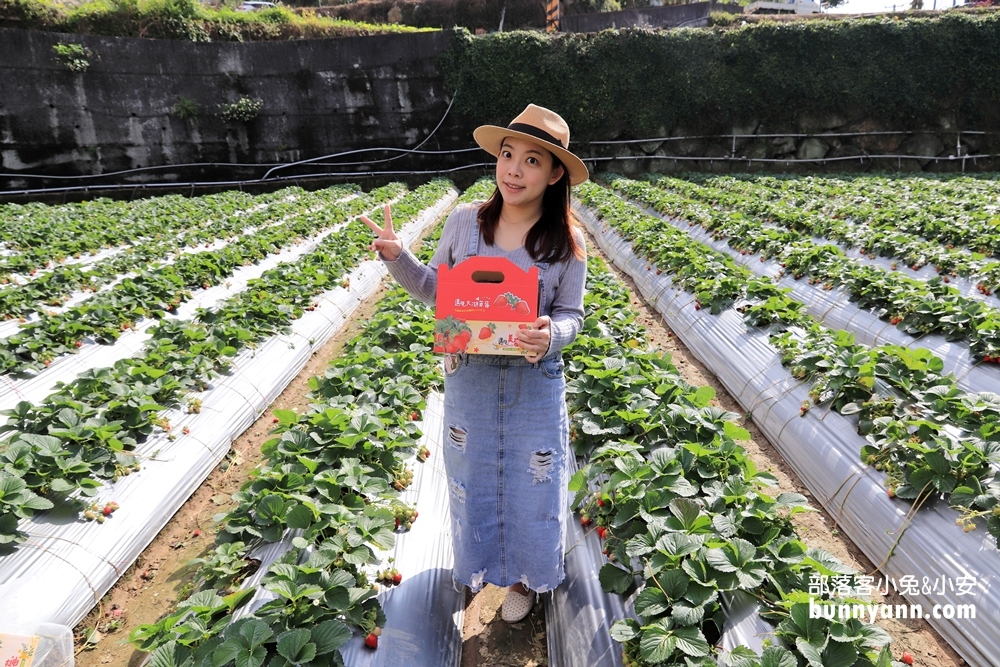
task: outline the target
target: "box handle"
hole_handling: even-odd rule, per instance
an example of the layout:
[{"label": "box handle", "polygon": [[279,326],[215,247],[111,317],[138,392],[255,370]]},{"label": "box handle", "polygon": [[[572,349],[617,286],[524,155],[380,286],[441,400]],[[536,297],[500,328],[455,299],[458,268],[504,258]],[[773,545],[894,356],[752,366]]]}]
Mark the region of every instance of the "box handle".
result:
[{"label": "box handle", "polygon": [[498,284],[504,282],[505,278],[504,274],[499,271],[478,270],[471,273],[471,281],[478,283],[493,283]]}]

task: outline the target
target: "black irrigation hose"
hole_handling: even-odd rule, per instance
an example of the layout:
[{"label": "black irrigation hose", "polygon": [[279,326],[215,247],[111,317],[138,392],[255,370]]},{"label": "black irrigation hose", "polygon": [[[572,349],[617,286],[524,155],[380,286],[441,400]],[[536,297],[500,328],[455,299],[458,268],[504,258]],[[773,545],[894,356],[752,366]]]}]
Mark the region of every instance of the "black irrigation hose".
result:
[{"label": "black irrigation hose", "polygon": [[[194,163],[152,166],[106,173],[75,176],[50,176],[38,174],[20,174],[0,173],[0,178],[26,178],[79,180],[105,177],[125,174],[186,167],[270,167],[262,178],[227,181],[199,181],[138,184],[118,184],[0,191],[0,196],[22,196],[77,192],[87,193],[92,186],[95,190],[111,190],[156,188],[201,187],[238,186],[316,178],[343,177],[360,178],[378,176],[432,175],[437,176],[475,168],[492,166],[492,163],[475,163],[447,169],[427,170],[393,170],[316,173],[292,176],[270,176],[277,170],[308,164],[333,167],[368,165],[394,161],[409,154],[430,155],[466,153],[482,150],[478,147],[460,149],[431,151],[419,150],[440,128],[451,109],[456,96],[452,99],[436,127],[413,149],[382,147],[359,149],[288,163]],[[754,163],[821,164],[858,160],[895,159],[900,166],[902,159],[953,162],[961,159],[963,173],[967,160],[991,159],[1000,157],[992,154],[954,155],[947,157],[888,154],[846,156],[826,158],[751,158],[737,156],[727,156],[673,156],[651,155],[583,158],[584,162],[596,163],[624,160],[650,160],[744,162],[749,169]],[[911,134],[905,131],[798,134],[746,134],[702,135],[687,137],[657,137],[644,139],[588,142],[586,146],[629,144],[690,139],[749,138],[858,136]],[[322,160],[377,151],[400,153],[392,157],[369,161],[338,163],[327,163]],[[984,135],[993,133],[969,130],[957,133]]]}]

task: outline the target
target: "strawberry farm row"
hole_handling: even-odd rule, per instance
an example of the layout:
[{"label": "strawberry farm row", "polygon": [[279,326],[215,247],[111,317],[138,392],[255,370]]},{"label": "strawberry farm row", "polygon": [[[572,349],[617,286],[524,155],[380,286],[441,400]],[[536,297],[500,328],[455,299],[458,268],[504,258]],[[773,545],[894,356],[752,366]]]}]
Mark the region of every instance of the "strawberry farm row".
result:
[{"label": "strawberry farm row", "polygon": [[[365,256],[368,238],[361,225],[351,224],[295,261],[276,265],[243,290],[211,309],[200,310],[189,320],[169,318],[152,329],[151,337],[139,355],[120,360],[113,367],[89,369],[70,382],[58,382],[57,391],[35,405],[24,401],[8,412],[1,446],[0,539],[7,543],[19,543],[26,537],[17,524],[37,511],[52,508],[54,503],[77,512],[86,511],[94,495],[114,492],[110,482],[137,470],[144,460],[156,460],[150,443],[189,436],[169,433],[171,424],[161,415],[169,408],[191,413],[199,412],[203,400],[189,393],[209,390],[223,373],[232,373],[232,362],[242,351],[260,347],[263,341],[289,331],[289,325],[317,307],[317,294],[349,287],[344,276]],[[402,224],[442,198],[449,186],[437,180],[404,197],[395,206]],[[367,197],[367,208],[327,211],[345,224],[361,211],[374,209],[389,194],[399,194],[398,185],[387,191],[375,191]]]},{"label": "strawberry farm row", "polygon": [[[954,378],[941,375],[941,363],[918,349],[908,350],[895,346],[871,347],[854,344],[850,336],[828,329],[803,312],[805,305],[792,299],[769,278],[757,276],[735,265],[729,257],[712,251],[654,216],[648,216],[598,185],[581,189],[581,201],[596,210],[602,221],[615,227],[656,269],[670,275],[675,283],[696,294],[695,308],[707,307],[715,315],[737,304],[750,326],[771,326],[772,344],[781,351],[794,377],[813,380],[812,405],[830,404],[836,410],[862,413],[861,432],[883,442],[884,467],[897,486],[897,496],[915,498],[922,491],[952,492],[962,482],[974,479],[984,486],[991,482],[997,462],[989,444],[1000,431],[1000,397],[960,391]],[[928,453],[935,462],[939,453],[944,457],[962,443],[980,451],[980,456],[963,456],[938,477],[927,459]],[[992,520],[988,527],[995,537],[1000,533],[1000,521]],[[910,442],[910,431],[922,426],[919,442]],[[978,509],[984,515],[997,504],[995,500]]]},{"label": "strawberry farm row", "polygon": [[[47,367],[59,356],[74,352],[87,342],[110,343],[145,318],[162,318],[165,313],[172,313],[198,289],[206,289],[227,279],[236,268],[258,262],[281,249],[298,243],[371,207],[371,202],[400,191],[400,186],[376,193],[375,199],[360,197],[337,204],[335,198],[322,205],[315,198],[304,198],[297,213],[288,215],[287,221],[260,229],[253,234],[242,236],[218,249],[182,255],[174,261],[139,269],[138,273],[62,312],[43,315],[36,320],[22,324],[16,333],[0,340],[0,372],[22,374],[36,372]],[[334,190],[334,197],[339,199],[342,193]]]},{"label": "strawberry farm row", "polygon": [[605,591],[628,595],[634,617],[617,620],[609,631],[623,646],[625,665],[687,664],[715,666],[725,625],[726,600],[742,592],[760,604],[761,614],[773,623],[774,646],[762,645],[758,636],[756,653],[746,646],[732,648],[725,663],[752,666],[772,664],[862,665],[888,664],[890,637],[876,626],[840,617],[818,626],[807,620],[809,581],[833,573],[852,583],[858,575],[821,549],[808,547],[795,533],[791,517],[807,509],[803,495],[774,491],[777,481],[770,473],[758,470],[737,441],[750,436],[733,422],[740,416],[712,406],[713,390],[687,384],[665,356],[649,348],[623,286],[598,267],[588,283],[592,312],[587,315],[592,328],[572,346],[568,368],[570,404],[578,431],[573,444],[590,461],[571,481],[583,523],[594,527],[608,560],[598,575]]},{"label": "strawberry farm row", "polygon": [[[610,253],[622,263],[682,339],[730,389],[823,504],[835,504],[835,515],[851,537],[883,571],[899,575],[929,573],[946,565],[978,581],[976,601],[980,610],[998,608],[991,590],[996,554],[992,538],[986,550],[971,531],[984,525],[995,537],[999,527],[993,514],[1000,495],[994,481],[1000,402],[996,394],[962,392],[952,377],[940,375],[941,362],[924,351],[897,346],[866,347],[854,344],[851,333],[830,331],[803,313],[805,307],[768,279],[752,275],[726,255],[714,252],[658,217],[645,214],[610,191],[590,183],[579,189],[580,200],[594,211],[599,221],[582,212]],[[940,622],[937,627],[964,656],[987,656],[994,640],[973,625]],[[916,500],[907,510],[877,491],[884,483],[895,494]],[[955,602],[954,595],[934,593],[927,600]],[[962,511],[950,510],[936,499],[945,496]],[[954,535],[956,522],[966,530]],[[791,372],[774,365],[784,362]],[[811,388],[798,379],[812,380]]]},{"label": "strawberry farm row", "polygon": [[[426,394],[442,385],[436,357],[431,352],[433,321],[430,309],[397,289],[380,302],[379,311],[322,375],[309,379],[313,406],[306,415],[276,410],[275,438],[263,445],[265,460],[242,491],[233,496],[240,506],[217,518],[220,528],[214,553],[203,560],[195,579],[195,592],[156,623],[134,628],[129,639],[163,665],[200,664],[285,664],[285,660],[331,665],[344,664],[340,651],[357,628],[359,644],[387,623],[371,573],[413,514],[399,496],[414,476],[409,467],[420,436],[418,423],[426,406]],[[272,560],[265,573],[248,579],[248,563],[268,545],[283,542],[282,555]],[[254,605],[258,585],[271,596],[271,601]],[[481,196],[481,187],[466,193],[465,199]]]},{"label": "strawberry farm row", "polygon": [[[772,258],[796,278],[808,277],[811,283],[819,283],[826,289],[843,288],[858,307],[875,311],[878,315],[912,336],[937,333],[949,340],[967,340],[973,356],[984,361],[1000,363],[1000,310],[978,298],[964,296],[937,277],[924,281],[881,269],[847,257],[838,246],[813,242],[800,228],[816,236],[824,231],[817,226],[809,227],[803,216],[793,209],[780,215],[784,227],[772,228],[748,209],[752,207],[752,197],[720,195],[727,203],[723,209],[701,205],[677,191],[678,179],[660,180],[653,184],[616,178],[612,183],[612,187],[660,212],[682,220],[699,223],[717,239],[725,239],[734,250],[751,255],[759,253],[763,259]],[[1000,263],[996,263],[997,275],[1000,280]],[[698,187],[704,197],[707,189]]]},{"label": "strawberry farm row", "polygon": [[[714,665],[723,621],[721,597],[732,590],[762,588],[765,568],[777,569],[785,597],[769,586],[769,608],[790,648],[768,647],[762,658],[744,648],[732,654],[745,665],[780,664],[804,655],[836,665],[852,654],[854,663],[888,665],[888,635],[860,621],[805,622],[801,597],[815,568],[854,575],[822,550],[809,549],[792,533],[788,516],[804,509],[804,498],[795,494],[767,495],[774,478],[756,471],[734,439],[748,435],[731,421],[737,416],[709,406],[712,390],[688,386],[665,357],[647,348],[645,334],[630,310],[627,289],[592,259],[584,330],[568,351],[575,448],[592,462],[573,482],[598,526],[587,546],[603,531],[609,562],[599,577],[609,592],[642,591],[634,605],[639,618],[604,627],[605,638],[623,641],[624,663],[646,665],[686,659],[688,664]],[[278,437],[264,446],[268,460],[239,497],[246,505],[223,517],[215,556],[204,560],[199,580],[206,586],[158,623],[135,630],[131,638],[160,664],[242,664],[278,664],[322,658],[323,664],[340,664],[333,652],[340,648],[355,656],[362,638],[386,623],[369,572],[392,543],[399,508],[394,506],[404,456],[416,450],[410,416],[423,408],[423,393],[440,386],[440,374],[428,344],[432,329],[431,310],[397,290],[381,302],[379,312],[323,376],[310,382],[314,404],[309,414],[279,413]],[[246,615],[237,610],[252,594],[238,587],[249,544],[276,541],[279,535],[292,535],[290,549],[260,580],[272,599]],[[593,418],[627,413],[628,423],[599,434],[592,426]],[[608,480],[595,495],[586,490],[588,481]],[[403,612],[420,616],[438,607]],[[636,573],[620,566],[634,561]],[[557,647],[568,654],[580,647]]]},{"label": "strawberry farm row", "polygon": [[[777,257],[758,256],[741,241],[754,231],[742,232],[740,223],[729,224],[726,220],[716,229],[706,229],[682,218],[664,217],[673,227],[723,255],[727,255],[739,265],[757,275],[772,278],[778,286],[788,288],[787,295],[804,306],[804,310],[830,328],[849,330],[858,342],[871,346],[889,345],[912,346],[917,342],[941,359],[944,372],[954,374],[960,387],[971,392],[993,391],[1000,381],[1000,369],[989,354],[981,360],[971,355],[969,345],[960,340],[953,340],[943,335],[922,333],[918,337],[904,329],[896,316],[887,320],[885,309],[862,308],[854,294],[867,288],[874,292],[886,292],[885,284],[895,275],[887,271],[881,274],[868,270],[861,270],[849,289],[843,285],[822,282],[815,278],[801,281],[802,275],[788,272],[787,256],[798,252],[799,243],[786,250],[772,241]],[[642,182],[615,179],[615,184],[621,184],[640,197],[661,201],[660,190]],[[988,316],[979,318],[976,336],[981,340],[988,335],[991,320]],[[973,313],[992,312],[983,304],[977,302],[968,304]],[[933,302],[919,306],[918,311],[941,307]],[[958,319],[946,316],[941,328]],[[734,234],[724,237],[719,231],[721,226]],[[904,299],[901,307],[912,307]],[[831,246],[820,246],[825,251]]]},{"label": "strawberry farm row", "polygon": [[[963,247],[987,257],[1000,257],[1000,233],[996,225],[1000,190],[994,177],[946,177],[940,180],[925,176],[909,178],[859,176],[847,179],[811,177],[797,178],[766,177],[747,179],[755,196],[765,200],[785,199],[789,205],[805,211],[822,214],[831,219],[852,221],[873,229],[906,234],[936,241],[945,246]],[[723,188],[731,185],[728,180],[720,182]]]},{"label": "strawberry farm row", "polygon": [[177,195],[146,199],[130,202],[101,199],[75,204],[52,206],[39,203],[0,205],[0,235],[3,251],[0,261],[0,282],[22,282],[64,263],[87,262],[90,256],[114,249],[121,249],[144,240],[169,237],[203,222],[220,222],[234,216],[244,215],[259,207],[263,208],[288,196],[289,192],[279,192],[253,197],[241,192],[233,191],[192,199]]},{"label": "strawberry farm row", "polygon": [[[936,227],[914,227],[906,222],[910,210],[924,214],[923,202],[913,196],[908,184],[917,185],[921,179],[904,180],[892,201],[887,195],[875,206],[865,209],[831,205],[831,194],[791,193],[769,187],[773,179],[746,180],[728,177],[695,182],[679,179],[661,179],[659,185],[699,201],[720,206],[729,211],[735,211],[797,231],[835,240],[846,248],[859,250],[862,256],[891,258],[917,272],[925,265],[933,266],[948,280],[957,276],[969,277],[979,281],[980,293],[994,290],[1000,283],[1000,262],[991,258],[997,254],[997,238],[984,231],[978,235],[969,234],[959,240],[946,217],[938,215]],[[946,204],[952,216],[968,207],[955,195],[936,206],[925,204],[933,211],[939,211]],[[978,205],[994,212],[987,220],[986,229],[991,231],[997,214],[996,205],[983,200]],[[861,194],[849,197],[852,202],[861,199]],[[949,231],[947,238],[938,232]],[[983,209],[969,207],[975,213]],[[935,235],[926,238],[921,233]],[[692,209],[687,215],[696,215]]]},{"label": "strawberry farm row", "polygon": [[[339,186],[316,193],[305,192],[298,188],[290,188],[271,194],[252,198],[243,194],[245,208],[234,209],[222,216],[204,203],[208,197],[184,200],[188,208],[181,212],[157,211],[160,218],[170,215],[178,224],[163,223],[164,230],[148,238],[135,239],[128,245],[117,248],[102,258],[91,256],[87,261],[54,263],[50,269],[31,271],[32,275],[4,279],[8,287],[0,291],[0,319],[24,319],[44,313],[67,302],[75,292],[92,293],[126,275],[132,275],[154,263],[167,262],[184,254],[223,243],[225,239],[235,241],[239,235],[253,233],[258,228],[317,209],[341,198],[353,196],[353,187]],[[133,208],[125,208],[122,213],[135,214]],[[145,204],[136,207],[141,211],[149,206]],[[178,229],[176,224],[187,225]]]}]

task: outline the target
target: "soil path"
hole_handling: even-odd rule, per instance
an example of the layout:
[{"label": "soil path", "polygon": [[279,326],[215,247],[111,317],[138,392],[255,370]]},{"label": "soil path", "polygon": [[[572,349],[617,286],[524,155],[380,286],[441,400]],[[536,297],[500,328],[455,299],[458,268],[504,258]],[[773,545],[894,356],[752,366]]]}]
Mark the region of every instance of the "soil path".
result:
[{"label": "soil path", "polygon": [[[192,574],[184,567],[190,560],[206,554],[213,544],[213,516],[231,508],[230,495],[239,489],[260,461],[260,445],[269,438],[273,409],[307,409],[307,379],[324,372],[329,362],[358,331],[359,324],[369,317],[388,288],[385,282],[377,293],[365,301],[343,330],[316,352],[307,365],[269,409],[233,443],[231,455],[210,475],[94,610],[77,626],[77,667],[137,667],[145,657],[124,641],[133,627],[154,622],[172,607]],[[467,594],[461,667],[540,667],[547,664],[544,614],[539,604],[522,623],[506,624],[498,617],[505,591],[489,585],[475,595]],[[652,344],[672,355],[674,364],[690,384],[711,386],[717,391],[716,405],[741,414],[743,410],[725,391],[716,379],[672,334],[661,317],[640,298],[634,284],[626,275],[616,272],[632,289],[632,305],[638,312]],[[955,667],[966,664],[924,620],[879,622],[895,638],[894,653],[897,657],[905,650],[914,655],[916,664]],[[800,534],[809,545],[823,548],[856,569],[871,573],[875,568],[845,536],[838,532],[830,515],[823,510],[794,516]],[[779,479],[781,490],[803,493],[817,509],[819,504],[751,422],[742,424],[752,433],[752,440],[743,444],[759,468],[771,471]],[[591,237],[588,249],[593,256],[602,254]],[[84,638],[91,629],[98,631],[89,645]],[[890,596],[889,604],[904,604],[902,597]]]}]

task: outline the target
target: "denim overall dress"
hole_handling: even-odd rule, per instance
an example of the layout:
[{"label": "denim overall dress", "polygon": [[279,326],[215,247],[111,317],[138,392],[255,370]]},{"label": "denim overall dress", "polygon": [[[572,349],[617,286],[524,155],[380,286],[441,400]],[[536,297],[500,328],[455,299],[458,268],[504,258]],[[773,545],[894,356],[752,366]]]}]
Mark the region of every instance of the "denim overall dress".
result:
[{"label": "denim overall dress", "polygon": [[[521,356],[456,354],[445,357],[443,457],[448,478],[454,552],[454,578],[476,591],[486,582],[505,587],[520,582],[535,592],[546,592],[558,586],[564,578],[564,513],[568,503],[568,469],[569,425],[565,397],[562,355],[533,364]],[[478,254],[480,227],[473,224],[466,257]],[[544,281],[548,263],[538,262],[540,281]],[[539,313],[549,315],[543,288]]]}]

